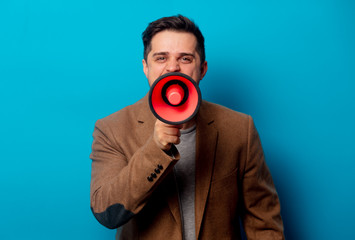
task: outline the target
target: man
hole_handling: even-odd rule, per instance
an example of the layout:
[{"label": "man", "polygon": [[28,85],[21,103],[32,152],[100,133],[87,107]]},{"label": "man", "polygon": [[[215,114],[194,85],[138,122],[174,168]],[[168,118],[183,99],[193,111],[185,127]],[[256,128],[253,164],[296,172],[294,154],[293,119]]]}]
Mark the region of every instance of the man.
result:
[{"label": "man", "polygon": [[[239,220],[240,216],[248,239],[284,239],[279,200],[268,169],[265,163],[261,144],[251,117],[203,100],[197,116],[188,122],[177,126],[166,124],[156,119],[149,109],[147,96],[141,100],[103,119],[97,121],[93,136],[92,155],[91,210],[100,223],[109,228],[116,228],[123,226],[119,239],[217,239],[241,239]],[[186,17],[178,16],[163,18],[149,24],[143,34],[144,52],[143,69],[150,85],[161,75],[171,72],[185,73],[198,83],[206,74],[208,64],[205,60],[204,39],[198,27]]]}]

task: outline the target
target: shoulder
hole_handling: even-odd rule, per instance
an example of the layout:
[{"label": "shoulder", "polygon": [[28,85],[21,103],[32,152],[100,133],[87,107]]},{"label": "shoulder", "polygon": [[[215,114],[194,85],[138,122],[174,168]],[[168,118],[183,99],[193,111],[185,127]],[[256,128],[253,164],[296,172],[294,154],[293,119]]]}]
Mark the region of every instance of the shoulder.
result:
[{"label": "shoulder", "polygon": [[229,124],[227,123],[234,124],[240,124],[249,122],[251,118],[251,116],[244,113],[240,112],[234,110],[218,104],[206,101],[203,101],[202,106],[203,104],[203,108],[207,113],[212,120],[217,124]]},{"label": "shoulder", "polygon": [[211,124],[220,134],[220,137],[224,139],[237,139],[242,142],[247,142],[248,136],[250,135],[250,131],[254,128],[253,120],[251,116],[234,110],[221,105],[205,101],[203,101],[202,105],[203,113],[202,113],[204,120],[207,124]]},{"label": "shoulder", "polygon": [[122,127],[127,128],[128,126],[128,128],[135,122],[138,117],[140,110],[142,107],[142,99],[137,102],[131,105],[129,105],[105,117],[98,120],[97,119],[96,125],[99,126],[112,128],[110,127],[118,128]]}]

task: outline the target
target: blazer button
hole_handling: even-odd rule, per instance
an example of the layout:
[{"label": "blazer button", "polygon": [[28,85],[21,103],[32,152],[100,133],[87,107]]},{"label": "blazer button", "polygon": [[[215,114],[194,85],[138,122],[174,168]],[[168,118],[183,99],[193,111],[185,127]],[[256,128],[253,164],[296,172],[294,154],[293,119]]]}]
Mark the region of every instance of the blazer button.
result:
[{"label": "blazer button", "polygon": [[158,164],[157,167],[161,170],[163,170],[163,166],[160,164]]},{"label": "blazer button", "polygon": [[147,177],[148,181],[152,182],[153,181],[153,177],[151,176],[149,176]]},{"label": "blazer button", "polygon": [[161,169],[157,168],[153,171],[155,171],[155,173],[159,174],[160,172],[160,170]]},{"label": "blazer button", "polygon": [[157,176],[155,173],[151,173],[151,177],[154,178],[158,177]]}]

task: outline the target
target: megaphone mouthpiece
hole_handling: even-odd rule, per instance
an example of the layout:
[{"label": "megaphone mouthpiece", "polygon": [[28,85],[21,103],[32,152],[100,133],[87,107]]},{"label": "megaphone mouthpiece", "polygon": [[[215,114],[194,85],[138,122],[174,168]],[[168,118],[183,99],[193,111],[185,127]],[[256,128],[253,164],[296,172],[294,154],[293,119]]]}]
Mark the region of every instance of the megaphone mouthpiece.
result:
[{"label": "megaphone mouthpiece", "polygon": [[174,105],[175,106],[180,104],[183,99],[184,95],[184,91],[182,87],[177,84],[172,84],[174,85],[169,86],[166,92],[166,96],[170,104]]}]

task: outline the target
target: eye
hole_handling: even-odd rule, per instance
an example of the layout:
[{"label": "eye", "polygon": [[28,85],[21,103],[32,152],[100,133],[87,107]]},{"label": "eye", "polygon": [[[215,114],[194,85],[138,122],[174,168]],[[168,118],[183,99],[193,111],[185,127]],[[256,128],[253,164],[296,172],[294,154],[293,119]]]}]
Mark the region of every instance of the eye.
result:
[{"label": "eye", "polygon": [[193,61],[193,57],[189,56],[183,56],[181,59],[182,62],[185,63],[191,63]]},{"label": "eye", "polygon": [[163,62],[167,59],[166,58],[165,56],[157,56],[155,59],[155,61],[159,62]]}]

